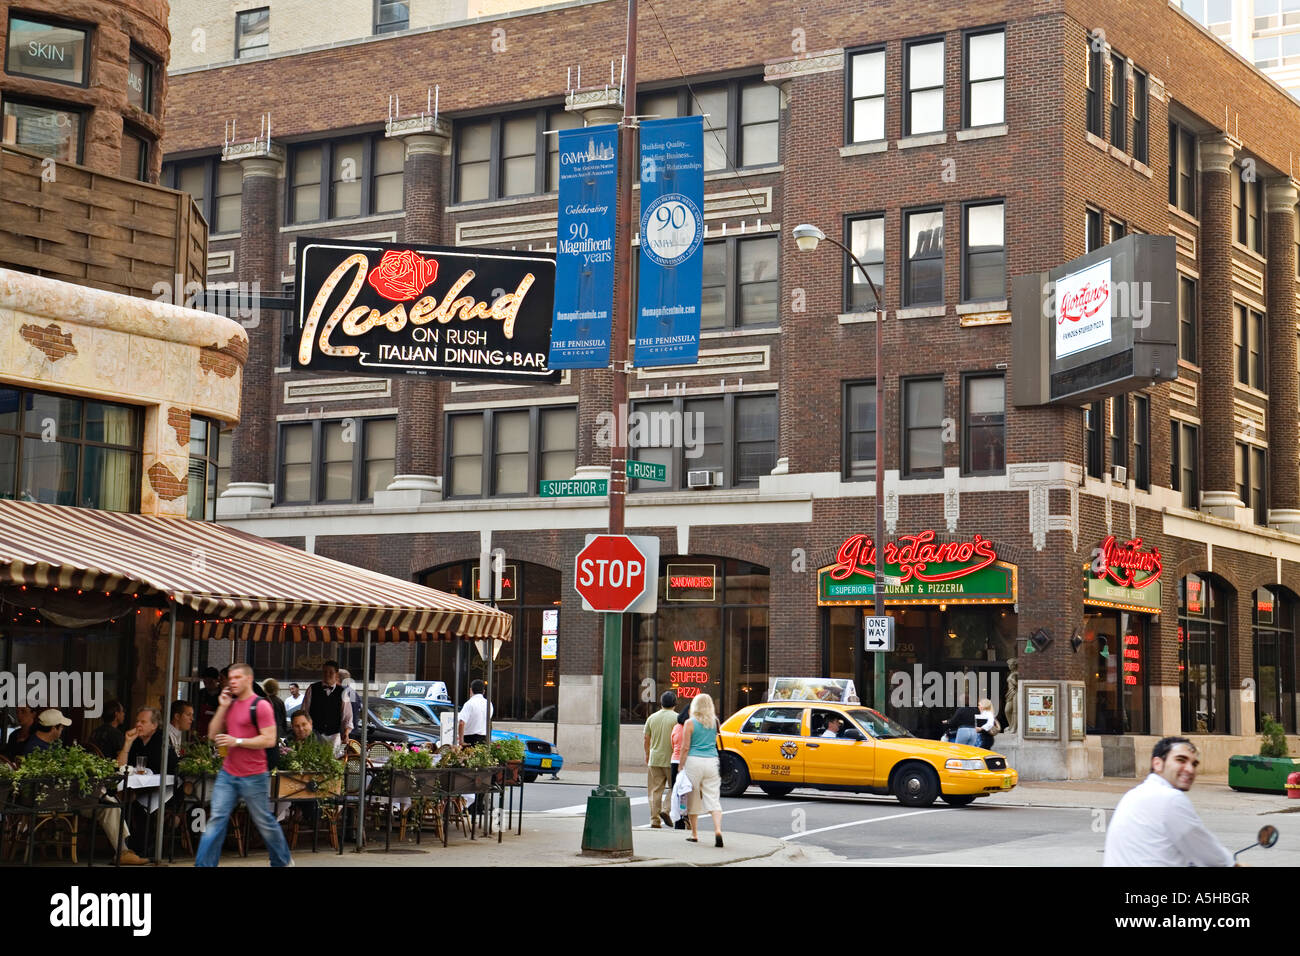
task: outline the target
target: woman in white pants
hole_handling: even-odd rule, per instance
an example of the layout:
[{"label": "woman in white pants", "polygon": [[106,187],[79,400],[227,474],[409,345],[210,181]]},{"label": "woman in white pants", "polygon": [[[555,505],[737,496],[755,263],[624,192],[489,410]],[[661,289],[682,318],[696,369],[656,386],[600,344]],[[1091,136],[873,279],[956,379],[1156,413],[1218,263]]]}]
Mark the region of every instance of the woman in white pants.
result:
[{"label": "woman in white pants", "polygon": [[688,817],[692,835],[686,839],[691,842],[698,842],[697,818],[701,811],[710,813],[713,821],[716,847],[723,847],[719,762],[716,741],[718,722],[712,699],[708,694],[699,694],[692,700],[689,719],[685,722],[681,752],[684,759],[682,769],[693,785],[688,797]]}]

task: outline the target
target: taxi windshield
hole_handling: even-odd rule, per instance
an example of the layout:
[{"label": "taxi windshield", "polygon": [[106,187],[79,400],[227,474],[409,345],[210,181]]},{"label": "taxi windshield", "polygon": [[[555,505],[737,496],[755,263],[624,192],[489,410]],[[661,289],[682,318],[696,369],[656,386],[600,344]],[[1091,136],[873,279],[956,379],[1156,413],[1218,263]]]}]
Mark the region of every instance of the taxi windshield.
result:
[{"label": "taxi windshield", "polygon": [[423,726],[433,726],[433,722],[421,711],[409,705],[391,701],[384,701],[373,706],[374,712],[381,723],[387,726],[393,726],[397,724]]},{"label": "taxi windshield", "polygon": [[914,736],[905,728],[891,719],[874,710],[866,708],[855,708],[844,711],[855,721],[872,737],[878,739],[904,738]]}]

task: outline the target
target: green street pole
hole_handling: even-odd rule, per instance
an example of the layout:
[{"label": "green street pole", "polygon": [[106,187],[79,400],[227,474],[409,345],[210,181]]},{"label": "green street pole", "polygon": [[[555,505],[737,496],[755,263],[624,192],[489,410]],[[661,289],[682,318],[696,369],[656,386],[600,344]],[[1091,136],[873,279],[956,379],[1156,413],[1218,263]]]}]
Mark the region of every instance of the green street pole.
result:
[{"label": "green street pole", "polygon": [[[633,851],[630,800],[618,787],[621,675],[622,613],[605,613],[604,629],[600,785],[588,797],[582,844],[583,854],[607,856],[630,856]],[[619,183],[615,251],[616,284],[612,326],[613,383],[611,401],[615,421],[626,420],[621,410],[627,401],[627,342],[632,298],[629,276],[632,229],[632,178],[640,165],[636,162],[634,129],[636,105],[637,0],[629,0],[625,65],[624,114],[620,136]],[[617,427],[611,452],[609,487],[609,534],[622,535],[625,529],[626,461],[626,434]]]},{"label": "green street pole", "polygon": [[588,796],[582,843],[583,854],[628,856],[632,851],[632,831],[630,801],[626,792],[618,787],[619,751],[619,717],[621,665],[622,615],[618,613],[604,613],[604,657],[603,674],[604,690],[602,704],[600,778],[599,786]]}]

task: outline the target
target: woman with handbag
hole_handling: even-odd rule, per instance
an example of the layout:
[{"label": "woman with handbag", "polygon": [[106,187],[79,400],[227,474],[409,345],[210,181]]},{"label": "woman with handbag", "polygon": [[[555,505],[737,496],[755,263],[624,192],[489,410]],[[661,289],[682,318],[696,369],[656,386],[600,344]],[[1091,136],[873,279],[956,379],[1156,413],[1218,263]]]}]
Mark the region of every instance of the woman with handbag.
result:
[{"label": "woman with handbag", "polygon": [[692,788],[688,797],[688,818],[692,835],[686,839],[690,842],[698,842],[697,820],[701,811],[711,813],[714,829],[716,847],[723,847],[719,762],[716,742],[718,722],[712,699],[708,694],[699,694],[691,701],[690,717],[683,726],[682,754],[683,760],[682,771],[689,778]]}]

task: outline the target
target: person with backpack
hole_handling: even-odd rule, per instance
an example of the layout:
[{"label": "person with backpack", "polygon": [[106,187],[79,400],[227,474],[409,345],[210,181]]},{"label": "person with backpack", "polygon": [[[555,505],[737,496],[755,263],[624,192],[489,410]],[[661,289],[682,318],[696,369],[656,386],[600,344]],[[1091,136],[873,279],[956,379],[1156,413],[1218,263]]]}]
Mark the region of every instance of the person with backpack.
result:
[{"label": "person with backpack", "polygon": [[218,863],[230,815],[241,798],[269,851],[271,867],[294,866],[286,840],[270,809],[269,772],[278,753],[278,739],[275,714],[269,702],[253,692],[254,674],[250,665],[238,662],[229,668],[229,684],[220,694],[219,705],[210,725],[210,735],[218,747],[226,750],[225,759],[213,787],[209,820],[196,854],[196,867],[216,867]]}]

